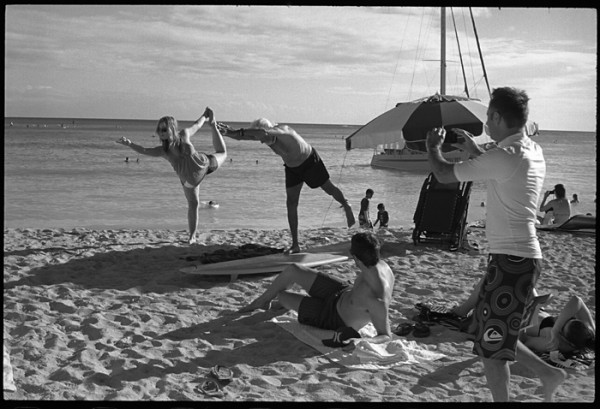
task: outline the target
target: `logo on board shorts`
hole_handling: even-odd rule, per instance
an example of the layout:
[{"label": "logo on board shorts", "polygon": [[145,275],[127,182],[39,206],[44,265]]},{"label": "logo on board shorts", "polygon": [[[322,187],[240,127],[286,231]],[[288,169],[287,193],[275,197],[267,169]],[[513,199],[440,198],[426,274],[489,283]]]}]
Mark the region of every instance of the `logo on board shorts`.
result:
[{"label": "logo on board shorts", "polygon": [[492,344],[497,343],[503,340],[503,336],[502,331],[501,329],[495,326],[488,328],[485,332],[483,336],[483,340],[488,343]]}]

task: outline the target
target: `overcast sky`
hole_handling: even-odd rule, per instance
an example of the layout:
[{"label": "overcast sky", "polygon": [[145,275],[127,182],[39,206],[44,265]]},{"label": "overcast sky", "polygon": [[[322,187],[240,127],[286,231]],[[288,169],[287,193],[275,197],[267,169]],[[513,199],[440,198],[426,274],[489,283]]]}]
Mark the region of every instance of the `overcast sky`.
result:
[{"label": "overcast sky", "polygon": [[[440,8],[421,8],[210,6],[79,6],[7,5],[5,16],[5,116],[90,118],[156,119],[169,114],[181,120],[194,120],[210,105],[220,121],[249,121],[262,116],[281,123],[363,124],[400,102],[419,98],[439,91]],[[595,131],[596,124],[597,60],[597,15],[595,9],[523,8],[473,8],[490,87],[513,86],[525,89],[530,95],[530,118],[547,130]],[[471,96],[489,101],[467,8],[453,8]],[[464,88],[451,12],[447,8],[448,94],[461,94]]]}]

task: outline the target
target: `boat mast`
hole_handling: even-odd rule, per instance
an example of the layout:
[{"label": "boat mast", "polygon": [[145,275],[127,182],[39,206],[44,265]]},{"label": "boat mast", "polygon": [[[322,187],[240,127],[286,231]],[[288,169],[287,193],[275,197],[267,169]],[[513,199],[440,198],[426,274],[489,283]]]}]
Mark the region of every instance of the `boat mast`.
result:
[{"label": "boat mast", "polygon": [[446,42],[445,34],[446,28],[446,12],[445,7],[441,7],[441,51],[440,82],[440,94],[445,96],[446,90],[446,81],[445,77],[446,63],[446,58],[445,54]]}]

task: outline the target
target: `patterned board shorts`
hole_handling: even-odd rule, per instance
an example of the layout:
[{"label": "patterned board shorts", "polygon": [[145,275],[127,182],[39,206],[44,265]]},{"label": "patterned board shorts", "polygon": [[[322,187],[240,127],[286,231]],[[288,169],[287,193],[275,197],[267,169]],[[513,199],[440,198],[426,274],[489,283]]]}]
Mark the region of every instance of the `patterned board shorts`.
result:
[{"label": "patterned board shorts", "polygon": [[515,361],[516,346],[522,324],[522,320],[526,305],[532,297],[532,291],[541,272],[542,259],[533,259],[501,254],[490,254],[486,276],[480,291],[478,300],[474,310],[474,322],[476,328],[473,351],[476,355],[486,358],[511,361]]}]

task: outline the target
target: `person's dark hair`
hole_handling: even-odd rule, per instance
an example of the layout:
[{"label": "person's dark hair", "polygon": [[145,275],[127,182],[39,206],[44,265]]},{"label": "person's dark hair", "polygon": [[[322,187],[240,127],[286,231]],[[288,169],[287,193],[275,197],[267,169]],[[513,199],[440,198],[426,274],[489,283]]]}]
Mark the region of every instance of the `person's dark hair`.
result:
[{"label": "person's dark hair", "polygon": [[563,184],[556,184],[554,188],[555,196],[558,198],[565,198],[566,194],[566,190]]},{"label": "person's dark hair", "polygon": [[529,111],[528,104],[529,98],[525,91],[510,87],[502,87],[493,90],[489,105],[492,109],[497,111],[504,119],[507,124],[510,128],[518,127],[522,127],[527,123]]},{"label": "person's dark hair", "polygon": [[369,188],[369,189],[366,190],[366,195],[370,195],[369,194],[373,195],[374,193],[374,191],[373,190]]},{"label": "person's dark hair", "polygon": [[380,210],[385,208],[384,204],[383,203],[379,203],[377,206],[377,209]]},{"label": "person's dark hair", "polygon": [[565,334],[565,338],[575,346],[579,350],[590,349],[595,350],[595,335],[593,331],[583,322],[579,320],[573,320],[569,325]]},{"label": "person's dark hair", "polygon": [[362,262],[367,267],[376,265],[380,259],[380,251],[381,245],[376,236],[369,232],[362,232],[352,235],[350,253]]}]

